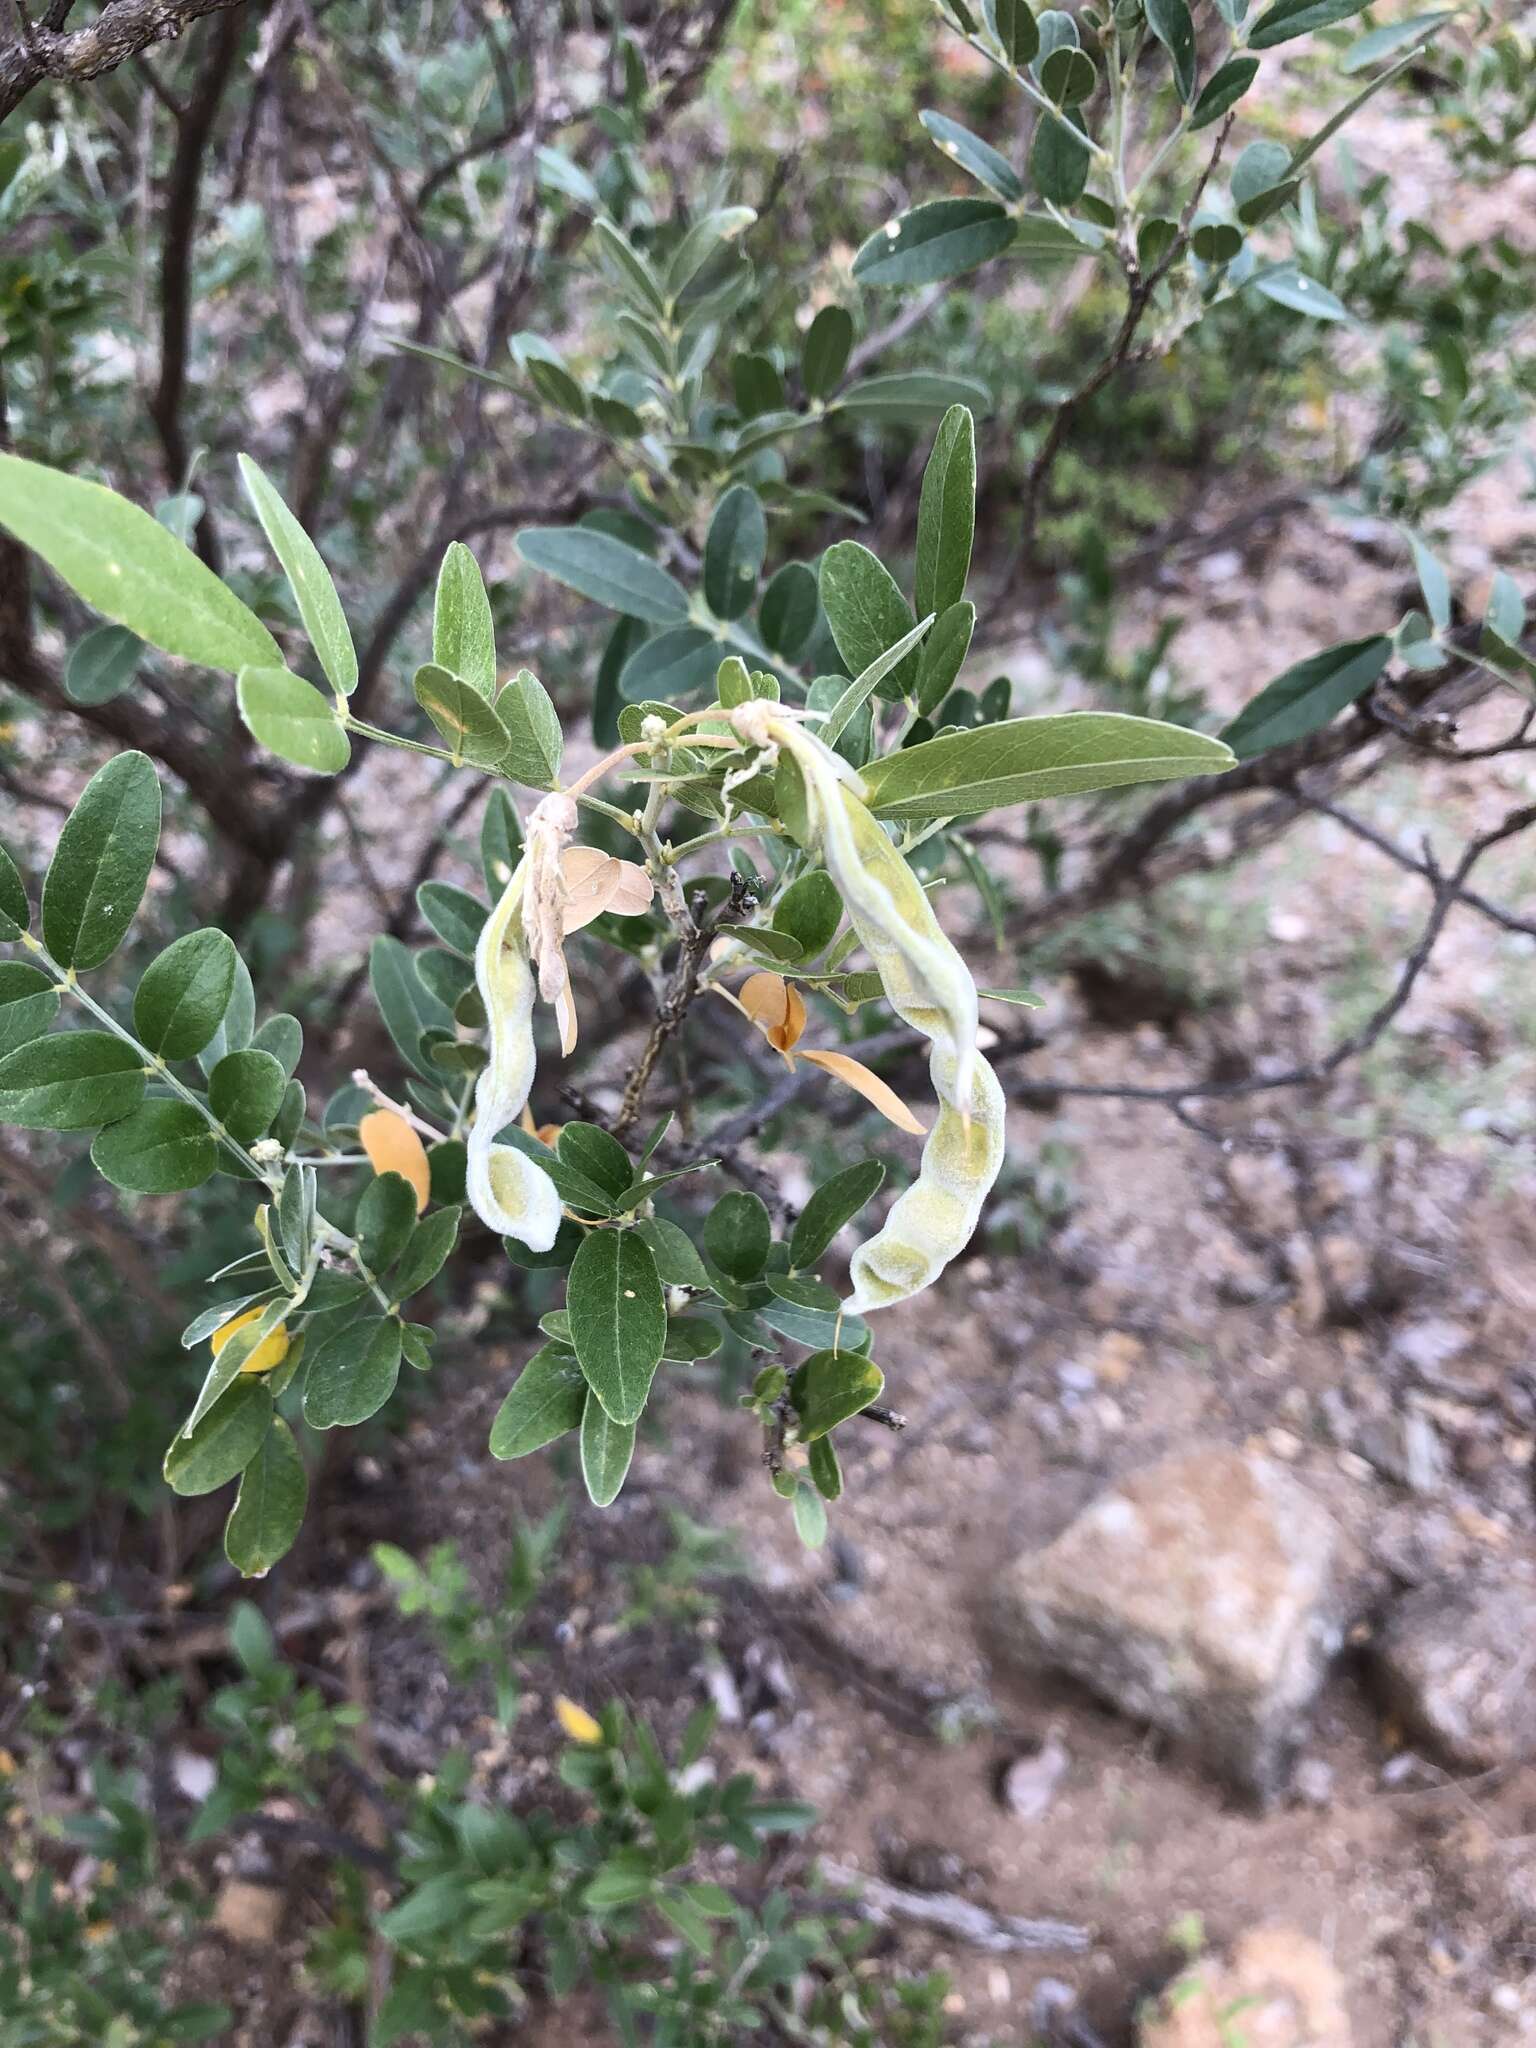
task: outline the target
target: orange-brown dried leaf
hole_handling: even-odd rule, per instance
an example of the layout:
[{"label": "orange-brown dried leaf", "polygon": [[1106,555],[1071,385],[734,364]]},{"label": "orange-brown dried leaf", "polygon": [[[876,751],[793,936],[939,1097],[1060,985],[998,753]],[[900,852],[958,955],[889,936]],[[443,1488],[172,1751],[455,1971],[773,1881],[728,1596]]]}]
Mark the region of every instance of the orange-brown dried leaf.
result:
[{"label": "orange-brown dried leaf", "polygon": [[421,1137],[403,1117],[391,1110],[380,1109],[365,1114],[359,1121],[359,1139],[376,1174],[394,1172],[406,1180],[415,1191],[418,1215],[426,1207],[430,1193],[430,1167]]},{"label": "orange-brown dried leaf", "polygon": [[851,1087],[897,1127],[913,1135],[922,1135],[927,1129],[906,1103],[877,1075],[857,1060],[846,1054],[834,1051],[806,1050],[799,1057],[821,1068]]}]

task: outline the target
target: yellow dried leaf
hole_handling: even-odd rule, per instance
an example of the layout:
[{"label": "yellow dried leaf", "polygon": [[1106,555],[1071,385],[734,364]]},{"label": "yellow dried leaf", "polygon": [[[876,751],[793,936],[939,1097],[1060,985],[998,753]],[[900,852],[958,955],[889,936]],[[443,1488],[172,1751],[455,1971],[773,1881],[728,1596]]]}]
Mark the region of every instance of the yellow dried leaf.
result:
[{"label": "yellow dried leaf", "polygon": [[[241,1367],[242,1373],[264,1373],[282,1364],[288,1354],[290,1339],[285,1325],[280,1323],[255,1349]],[[210,1341],[212,1353],[216,1358],[225,1346],[240,1329],[258,1320],[266,1311],[258,1305],[232,1318],[213,1332]]]},{"label": "yellow dried leaf", "polygon": [[897,1127],[913,1135],[922,1135],[926,1129],[906,1103],[878,1076],[860,1062],[846,1054],[834,1051],[804,1050],[799,1057],[821,1068],[851,1087]]},{"label": "yellow dried leaf", "polygon": [[787,1056],[797,1044],[805,1028],[807,1016],[805,1003],[798,990],[772,971],[760,971],[748,977],[737,998],[741,1007],[775,1048]]},{"label": "yellow dried leaf", "polygon": [[598,1720],[585,1709],[564,1695],[557,1695],[554,1702],[555,1714],[561,1728],[570,1740],[588,1746],[595,1746],[603,1741],[603,1732]]},{"label": "yellow dried leaf", "polygon": [[418,1215],[426,1207],[430,1193],[430,1169],[422,1139],[404,1117],[393,1111],[381,1109],[366,1113],[358,1122],[359,1138],[376,1174],[394,1172],[406,1180],[415,1190]]}]

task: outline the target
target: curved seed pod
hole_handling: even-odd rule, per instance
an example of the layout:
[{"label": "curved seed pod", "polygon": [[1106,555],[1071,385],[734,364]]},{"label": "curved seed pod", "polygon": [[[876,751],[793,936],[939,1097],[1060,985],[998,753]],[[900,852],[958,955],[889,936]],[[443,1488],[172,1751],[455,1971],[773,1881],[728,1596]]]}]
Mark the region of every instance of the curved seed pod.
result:
[{"label": "curved seed pod", "polygon": [[535,1253],[550,1250],[561,1222],[561,1203],[553,1182],[537,1163],[514,1148],[493,1142],[498,1131],[516,1120],[527,1101],[534,1077],[536,1058],[532,1022],[536,983],[526,951],[521,915],[526,862],[520,862],[483,928],[475,951],[476,984],[489,1021],[489,1059],[476,1085],[474,1121],[467,1142],[466,1193],[474,1212],[497,1234],[513,1236]]},{"label": "curved seed pod", "polygon": [[853,1291],[843,1307],[856,1315],[903,1300],[932,1283],[969,1240],[1004,1158],[1005,1097],[993,1071],[977,1049],[978,1009],[975,983],[963,959],[943,931],[920,882],[864,804],[846,764],[804,729],[754,703],[737,727],[754,744],[775,744],[791,754],[805,786],[807,825],[894,1010],[933,1042],[929,1073],[941,1110],[925,1144],[918,1178],[893,1206],[882,1230],[855,1252],[851,1265]]}]

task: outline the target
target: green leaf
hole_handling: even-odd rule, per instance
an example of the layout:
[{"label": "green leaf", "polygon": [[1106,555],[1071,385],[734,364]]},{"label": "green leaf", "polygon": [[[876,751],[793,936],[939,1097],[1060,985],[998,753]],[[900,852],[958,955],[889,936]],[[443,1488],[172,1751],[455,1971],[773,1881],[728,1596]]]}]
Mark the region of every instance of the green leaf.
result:
[{"label": "green leaf", "polygon": [[560,1130],[556,1149],[560,1160],[611,1197],[622,1197],[631,1185],[634,1176],[630,1158],[624,1146],[608,1132],[593,1124],[576,1121],[564,1125]]},{"label": "green leaf", "polygon": [[235,983],[237,955],[233,942],[223,931],[207,928],[185,934],[160,953],[145,971],[134,996],[133,1016],[136,1033],[147,1050],[170,1062],[193,1057],[211,1042],[225,1015]]},{"label": "green leaf", "polygon": [[1194,98],[1197,79],[1195,29],[1186,0],[1145,0],[1147,21],[1152,33],[1168,52],[1180,100],[1187,104]]},{"label": "green leaf", "polygon": [[819,595],[816,574],[807,564],[792,562],[783,566],[768,583],[759,611],[759,623],[765,646],[792,661],[801,652],[814,630],[819,609]]},{"label": "green leaf", "polygon": [[262,1575],[288,1551],[297,1535],[307,1502],[308,1484],[303,1461],[286,1422],[275,1416],[257,1454],[245,1468],[235,1506],[224,1531],[226,1557],[246,1577]]},{"label": "green leaf", "polygon": [[1260,16],[1247,35],[1249,49],[1265,50],[1293,38],[1353,17],[1363,11],[1369,0],[1279,0]]},{"label": "green leaf", "polygon": [[854,330],[852,316],[842,306],[828,305],[819,310],[806,332],[802,346],[801,377],[807,397],[825,400],[834,392],[846,370],[852,347]]},{"label": "green leaf", "polygon": [[1407,536],[1429,619],[1437,630],[1443,632],[1450,626],[1452,613],[1452,597],[1449,579],[1443,566],[1413,534]]},{"label": "green leaf", "polygon": [[[934,622],[930,613],[881,654],[844,690],[838,693],[818,730],[826,744],[834,746],[847,730],[872,693],[898,670],[910,680],[914,673],[912,658]],[[863,750],[856,758],[861,759],[868,750],[867,730]],[[820,708],[813,685],[812,709]]]},{"label": "green leaf", "polygon": [[921,422],[955,404],[964,404],[974,411],[990,409],[991,395],[987,387],[972,379],[928,371],[885,373],[867,378],[844,390],[834,402],[834,408],[877,423]]},{"label": "green leaf", "polygon": [[879,1399],[884,1387],[884,1375],[868,1356],[831,1349],[815,1353],[792,1375],[789,1392],[799,1420],[799,1436],[807,1442],[823,1435]]},{"label": "green leaf", "polygon": [[1195,103],[1189,123],[1192,132],[1200,130],[1218,121],[1246,95],[1258,73],[1260,66],[1258,59],[1244,56],[1231,58],[1218,69],[1207,82]]},{"label": "green leaf", "polygon": [[1517,647],[1526,630],[1526,606],[1516,581],[1504,571],[1494,575],[1486,607],[1485,622],[1487,630],[1508,646]]},{"label": "green leaf", "polygon": [[262,1376],[242,1375],[224,1392],[189,1435],[178,1434],[164,1456],[163,1475],[173,1491],[182,1496],[195,1496],[215,1491],[243,1471],[262,1446],[273,1415],[273,1398]]},{"label": "green leaf", "polygon": [[920,654],[914,698],[919,714],[926,717],[936,711],[954,685],[968,653],[975,626],[976,612],[974,604],[966,601],[951,606],[939,615],[925,639]]},{"label": "green leaf", "polygon": [[505,774],[528,787],[544,789],[555,786],[563,754],[563,733],[554,704],[538,678],[527,668],[520,668],[501,691],[495,707],[508,732],[508,748],[501,766]]},{"label": "green leaf", "polygon": [[871,807],[881,817],[975,816],[996,806],[1220,771],[1230,766],[1232,757],[1224,742],[1166,723],[1122,714],[1072,713],[1023,718],[941,736],[872,763],[862,771]]},{"label": "green leaf", "polygon": [[583,1480],[590,1498],[597,1507],[606,1507],[616,1499],[623,1485],[633,1455],[637,1426],[618,1422],[609,1415],[594,1392],[588,1391],[581,1420],[580,1453]]},{"label": "green leaf", "polygon": [[145,1102],[130,1115],[100,1131],[91,1146],[91,1163],[112,1185],[127,1191],[156,1194],[195,1188],[211,1177],[218,1164],[218,1148],[204,1117],[192,1105],[178,1099],[157,1099]]},{"label": "green leaf", "polygon": [[708,1215],[704,1228],[704,1247],[709,1259],[729,1278],[743,1284],[754,1280],[763,1272],[772,1238],[771,1220],[766,1206],[759,1197],[745,1190],[731,1190],[719,1199]]},{"label": "green leaf", "polygon": [[378,1411],[395,1391],[401,1362],[401,1331],[399,1319],[364,1317],[342,1329],[321,1346],[309,1363],[303,1399],[304,1421],[317,1430],[360,1424]]},{"label": "green leaf", "polygon": [[255,1017],[255,995],[250,973],[243,959],[237,955],[233,984],[223,1017],[212,1038],[197,1056],[199,1065],[206,1076],[228,1051],[242,1049],[251,1042]]},{"label": "green leaf", "polygon": [[809,1445],[808,1468],[810,1478],[823,1499],[830,1501],[838,1499],[842,1491],[842,1477],[839,1462],[832,1437],[828,1435],[817,1438]]},{"label": "green leaf", "polygon": [[61,966],[83,971],[99,966],[115,951],[135,915],[155,857],[160,833],[161,793],[152,762],[141,752],[131,751],[116,756],[93,776],[63,826],[43,885],[42,930],[47,949]]},{"label": "green leaf", "polygon": [[[467,962],[473,959],[481,931],[489,914],[487,904],[457,885],[430,880],[419,886],[416,893],[417,905],[425,922],[437,937]],[[421,974],[421,960],[419,956],[416,963],[419,978],[426,980]],[[442,991],[434,989],[432,993],[447,1001]]]},{"label": "green leaf", "polygon": [[525,562],[609,609],[659,625],[682,624],[688,617],[688,596],[677,580],[647,556],[607,533],[584,527],[524,529],[516,537],[516,546]]},{"label": "green leaf", "polygon": [[504,762],[511,741],[498,711],[478,688],[436,662],[418,667],[413,680],[413,695],[457,760],[476,768],[495,769]]},{"label": "green leaf", "polygon": [[1077,121],[1042,115],[1038,122],[1030,152],[1030,175],[1041,200],[1063,207],[1075,205],[1086,187],[1091,158],[1087,140],[1081,136]]},{"label": "green leaf", "polygon": [[1051,51],[1040,66],[1040,83],[1053,103],[1063,108],[1076,106],[1090,98],[1097,81],[1097,71],[1091,59],[1081,49],[1071,45],[1062,45]]},{"label": "green leaf", "polygon": [[918,513],[914,602],[918,617],[942,613],[962,599],[972,553],[975,519],[976,465],[974,422],[966,407],[952,407],[941,422],[924,474]]},{"label": "green leaf", "polygon": [[452,1028],[452,1012],[426,989],[416,975],[409,949],[392,935],[377,934],[369,951],[369,976],[372,990],[389,1034],[404,1059],[420,1074],[431,1079],[432,1070],[420,1051],[421,1032],[429,1028]]},{"label": "green leaf", "polygon": [[498,1142],[512,1146],[533,1160],[552,1178],[564,1205],[581,1211],[585,1215],[608,1218],[616,1213],[615,1206],[605,1190],[572,1166],[568,1160],[516,1124],[505,1126],[498,1136]]},{"label": "green leaf", "polygon": [[691,1239],[678,1225],[660,1217],[640,1220],[635,1231],[651,1249],[660,1280],[667,1287],[687,1287],[703,1292],[711,1289],[708,1273]]},{"label": "green leaf", "polygon": [[0,941],[14,941],[30,928],[30,908],[24,884],[13,860],[4,847],[0,845]]},{"label": "green leaf", "polygon": [[391,1171],[376,1176],[364,1190],[358,1204],[355,1227],[362,1261],[375,1276],[386,1272],[402,1254],[415,1231],[418,1210],[415,1190],[403,1176]]},{"label": "green leaf", "polygon": [[816,1266],[842,1227],[867,1204],[883,1183],[885,1168],[879,1160],[866,1160],[839,1172],[815,1190],[795,1225],[789,1243],[790,1268],[799,1271]]},{"label": "green leaf", "polygon": [[825,1503],[820,1492],[802,1481],[797,1487],[792,1498],[792,1514],[797,1534],[805,1547],[813,1550],[821,1547],[825,1542],[828,1531],[828,1521]]},{"label": "green leaf", "polygon": [[133,1112],[143,1097],[146,1079],[137,1049],[102,1031],[63,1032],[30,1041],[0,1060],[0,1122],[31,1129],[76,1130],[106,1125]]},{"label": "green leaf", "polygon": [[746,483],[733,484],[721,497],[711,520],[703,557],[702,580],[705,599],[715,617],[734,620],[750,608],[764,560],[767,540],[766,516],[756,492]]},{"label": "green leaf", "polygon": [[795,940],[799,945],[801,958],[809,960],[831,943],[842,921],[843,902],[835,884],[826,870],[816,869],[801,875],[782,896],[773,911],[772,926]]},{"label": "green leaf", "polygon": [[1004,156],[969,129],[941,113],[924,109],[919,117],[923,127],[941,151],[970,175],[993,192],[1005,203],[1012,204],[1023,198],[1025,189],[1022,181]]},{"label": "green leaf", "polygon": [[586,1380],[609,1416],[618,1424],[633,1424],[641,1413],[664,1348],[666,1311],[660,1279],[648,1244],[632,1230],[593,1230],[580,1247],[570,1269],[567,1299],[572,1344]]},{"label": "green leaf", "polygon": [[332,577],[316,547],[263,471],[250,456],[242,454],[237,460],[242,482],[267,538],[286,575],[311,644],[332,687],[344,698],[355,690],[358,679],[358,663],[350,631]]},{"label": "green leaf", "polygon": [[1009,65],[1016,69],[1027,65],[1033,60],[1041,45],[1041,31],[1026,0],[987,0],[985,11],[988,22]]},{"label": "green leaf", "polygon": [[433,664],[458,678],[483,700],[494,698],[498,681],[493,619],[488,595],[475,557],[462,542],[451,542],[445,552],[436,589],[433,626]]},{"label": "green leaf", "polygon": [[[498,900],[522,852],[522,833],[515,809],[506,791],[498,787],[492,789],[482,818],[479,839],[480,863],[487,893],[492,901]],[[555,767],[559,759],[557,751]]]},{"label": "green leaf", "polygon": [[587,1383],[578,1364],[560,1347],[550,1345],[533,1354],[502,1403],[490,1429],[489,1449],[493,1458],[508,1460],[528,1455],[580,1425],[588,1396]]},{"label": "green leaf", "polygon": [[963,274],[1005,251],[1014,240],[1015,220],[1003,206],[991,200],[957,197],[926,201],[885,225],[866,240],[854,258],[853,276],[865,285],[917,285],[947,280]]},{"label": "green leaf", "polygon": [[[886,567],[866,548],[854,541],[843,541],[828,548],[822,559],[819,580],[821,602],[839,651],[853,676],[859,676],[890,648],[916,630],[912,612]],[[881,695],[892,699],[907,695],[918,671],[915,651],[886,676],[880,686]]]},{"label": "green leaf", "polygon": [[338,773],[350,760],[350,742],[331,701],[306,680],[283,668],[242,669],[237,680],[237,701],[242,720],[259,743],[282,760],[324,774]]},{"label": "green leaf", "polygon": [[1233,202],[1241,211],[1249,202],[1283,183],[1291,166],[1291,151],[1284,145],[1266,139],[1249,144],[1241,153],[1233,170],[1230,183]]},{"label": "green leaf", "polygon": [[41,970],[25,962],[0,962],[0,1057],[42,1036],[51,1027],[60,1007],[61,997],[53,981]]},{"label": "green leaf", "polygon": [[1248,287],[1288,309],[1324,321],[1342,321],[1348,318],[1347,309],[1333,293],[1316,281],[1301,274],[1295,263],[1286,263],[1253,274],[1247,281]]},{"label": "green leaf", "polygon": [[1225,265],[1233,261],[1244,247],[1244,237],[1238,228],[1227,222],[1206,222],[1195,228],[1191,237],[1191,246],[1196,256],[1203,262],[1215,266]]},{"label": "green leaf", "polygon": [[702,1316],[669,1316],[663,1357],[670,1362],[692,1364],[714,1355],[721,1349],[722,1333],[717,1324]]},{"label": "green leaf", "polygon": [[208,1104],[220,1123],[238,1143],[249,1144],[264,1135],[280,1109],[287,1086],[287,1076],[280,1062],[268,1052],[249,1047],[226,1054],[213,1068],[208,1078]]},{"label": "green leaf", "polygon": [[1438,10],[1414,15],[1369,31],[1350,46],[1339,63],[1339,71],[1346,76],[1355,75],[1430,37],[1447,22],[1455,18],[1455,10]]},{"label": "green leaf", "polygon": [[288,1079],[292,1078],[303,1051],[303,1030],[297,1018],[288,1013],[278,1013],[267,1019],[255,1034],[252,1042],[258,1049],[268,1052],[277,1059]]},{"label": "green leaf", "polygon": [[122,626],[110,625],[92,629],[72,648],[64,670],[64,693],[77,705],[91,706],[113,701],[133,684],[145,646],[139,637]]},{"label": "green leaf", "polygon": [[1333,646],[1292,666],[1269,682],[1223,731],[1222,737],[1241,760],[1276,746],[1283,745],[1318,731],[1375,684],[1391,656],[1392,642],[1387,636],[1377,635]]},{"label": "green leaf", "polygon": [[435,1210],[419,1222],[404,1256],[389,1283],[390,1298],[397,1304],[402,1303],[431,1283],[452,1251],[457,1240],[461,1211],[456,1205]]},{"label": "green leaf", "polygon": [[148,513],[108,489],[9,454],[0,454],[0,523],[43,558],[86,603],[162,651],[232,673],[246,666],[282,665],[282,652],[256,616],[186,547]]}]

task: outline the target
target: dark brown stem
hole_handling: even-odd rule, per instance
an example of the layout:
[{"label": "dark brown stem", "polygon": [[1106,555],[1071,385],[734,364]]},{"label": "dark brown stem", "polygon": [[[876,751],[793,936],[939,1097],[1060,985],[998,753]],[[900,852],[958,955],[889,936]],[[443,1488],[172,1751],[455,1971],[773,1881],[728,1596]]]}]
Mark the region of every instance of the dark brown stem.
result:
[{"label": "dark brown stem", "polygon": [[85,81],[114,68],[153,45],[174,38],[200,17],[239,8],[245,0],[114,0],[94,22],[72,31],[63,31],[60,8],[52,7],[44,21],[23,33],[19,27],[0,47],[0,121],[4,121],[34,86],[46,79],[66,83]]}]

